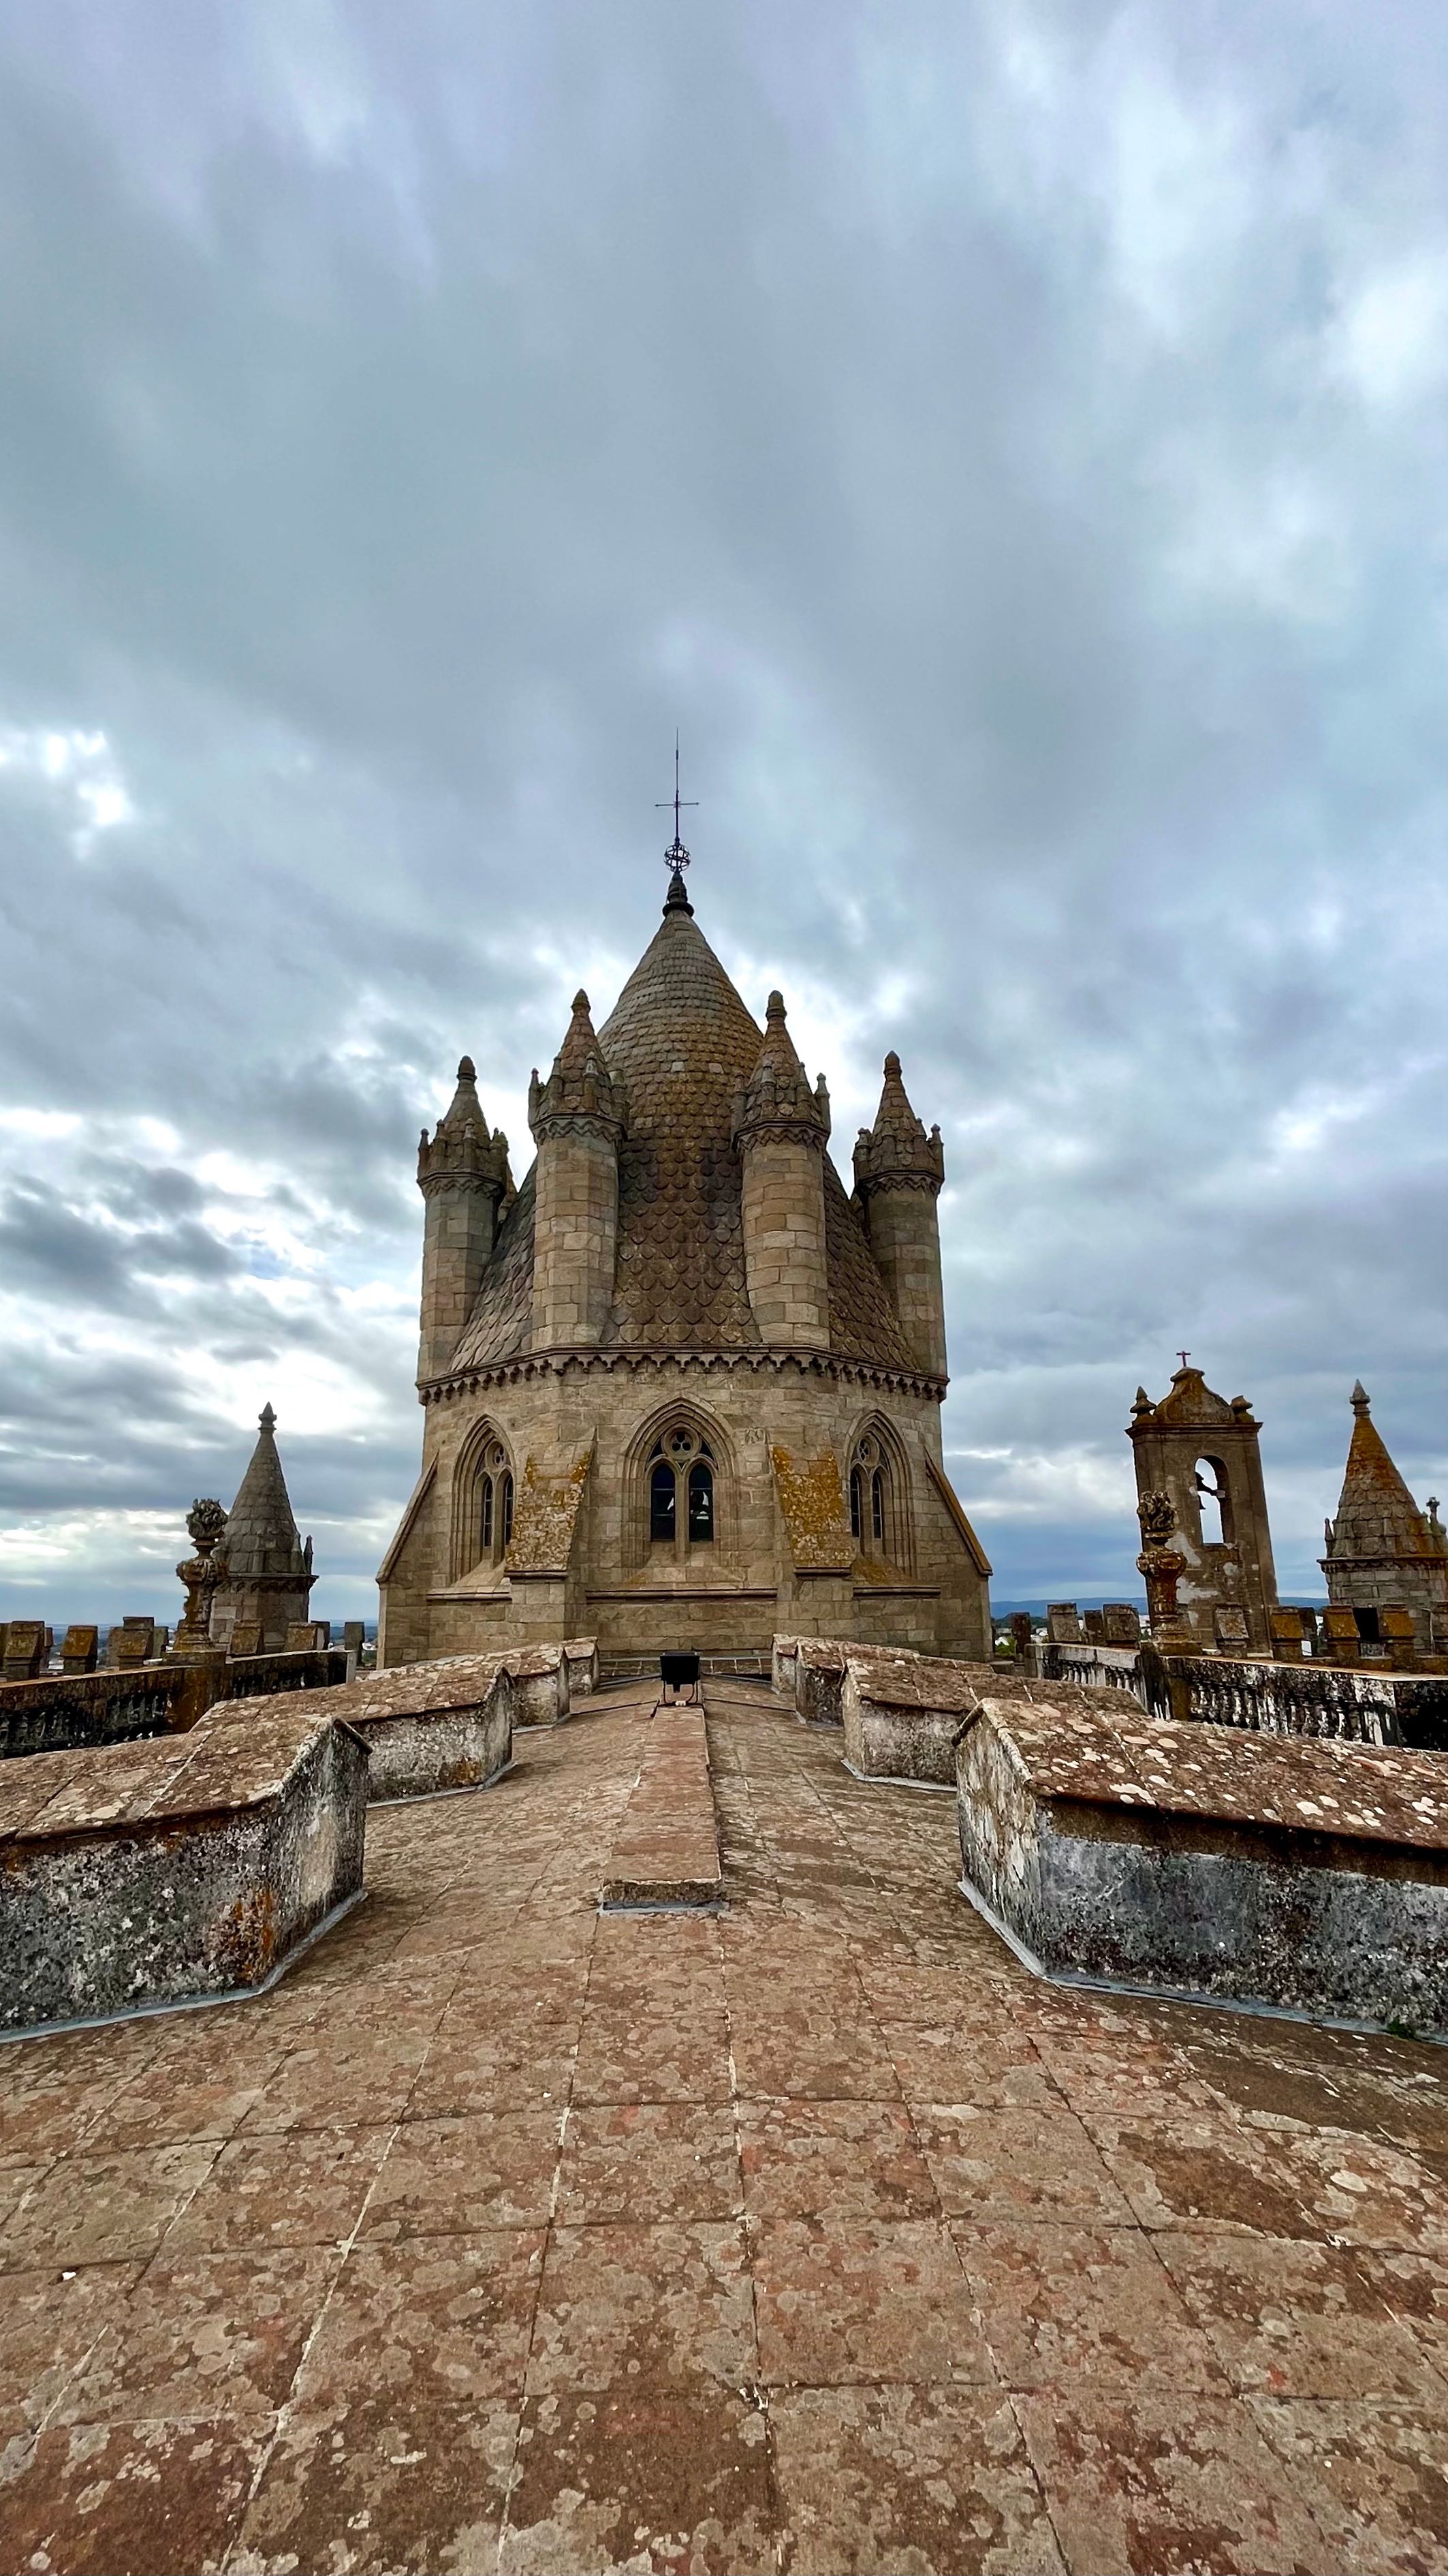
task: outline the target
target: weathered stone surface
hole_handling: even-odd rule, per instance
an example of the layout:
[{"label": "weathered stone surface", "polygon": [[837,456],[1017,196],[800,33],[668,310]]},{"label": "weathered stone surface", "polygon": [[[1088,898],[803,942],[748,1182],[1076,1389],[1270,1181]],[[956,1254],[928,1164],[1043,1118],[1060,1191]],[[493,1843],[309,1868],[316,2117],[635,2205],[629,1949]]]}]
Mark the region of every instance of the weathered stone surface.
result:
[{"label": "weathered stone surface", "polygon": [[921,1657],[861,1656],[847,1649],[841,1694],[844,1761],[858,1777],[917,1781],[949,1786],[955,1782],[955,1739],[963,1717],[995,1686],[992,1667],[978,1662]]},{"label": "weathered stone surface", "polygon": [[718,1906],[723,1896],[703,1708],[658,1704],[651,1719],[637,1779],[610,1854],[600,1900],[604,1908],[690,1908]]},{"label": "weathered stone surface", "polygon": [[600,1666],[597,1638],[593,1637],[579,1637],[564,1641],[563,1652],[567,1663],[569,1704],[592,1693],[599,1686]]},{"label": "weathered stone surface", "polygon": [[1042,1657],[1046,1679],[1125,1692],[1158,1715],[1265,1733],[1433,1751],[1448,1750],[1448,1678],[1316,1661],[1288,1663],[1217,1655],[1160,1655],[1110,1647],[1047,1644]]},{"label": "weathered stone surface", "polygon": [[798,1714],[809,1723],[840,1727],[843,1723],[842,1697],[847,1654],[854,1654],[862,1661],[878,1659],[902,1664],[913,1659],[913,1650],[858,1644],[834,1638],[811,1637],[795,1640],[793,1700]]},{"label": "weathered stone surface", "polygon": [[187,1735],[80,1754],[47,1754],[0,1770],[0,2027],[75,2020],[253,1988],[265,1982],[312,1929],[361,1888],[367,1752],[359,1736],[305,1709],[269,1701],[216,1713]]},{"label": "weathered stone surface", "polygon": [[510,1665],[516,1657],[455,1657],[430,1664],[392,1668],[311,1696],[308,1710],[352,1725],[369,1749],[368,1794],[372,1801],[431,1795],[446,1790],[485,1785],[503,1770],[511,1759],[514,1688]]},{"label": "weathered stone surface", "polygon": [[343,1654],[313,1653],[252,1656],[242,1666],[219,1658],[204,1665],[137,1660],[92,1671],[81,1670],[0,1685],[0,1758],[95,1748],[191,1728],[209,1707],[223,1701],[322,1688],[344,1679],[346,1666]]},{"label": "weathered stone surface", "polygon": [[959,1828],[966,1883],[1045,1970],[1235,1999],[1428,2033],[1448,2031],[1448,1781],[1432,1757],[1275,1739],[1152,1719],[1116,1701],[1065,1706],[988,1698],[965,1724],[957,1755]]},{"label": "weathered stone surface", "polygon": [[563,1647],[546,1645],[523,1650],[511,1650],[504,1658],[514,1684],[514,1725],[521,1728],[561,1724],[570,1712],[569,1658]]}]

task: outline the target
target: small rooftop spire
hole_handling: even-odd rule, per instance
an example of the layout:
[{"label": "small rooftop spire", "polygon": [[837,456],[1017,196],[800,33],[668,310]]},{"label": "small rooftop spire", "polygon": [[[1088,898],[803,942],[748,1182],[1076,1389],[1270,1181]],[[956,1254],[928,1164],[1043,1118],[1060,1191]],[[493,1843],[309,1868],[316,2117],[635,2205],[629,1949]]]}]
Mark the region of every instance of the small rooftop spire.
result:
[{"label": "small rooftop spire", "polygon": [[1350,1401],[1355,1416],[1361,1420],[1370,1413],[1370,1400],[1360,1380],[1355,1381]]},{"label": "small rooftop spire", "polygon": [[588,995],[581,988],[574,996],[569,1026],[545,1084],[534,1069],[530,1086],[529,1123],[535,1138],[561,1121],[583,1121],[608,1127],[611,1132],[621,1132],[624,1120],[623,1088],[612,1080],[592,1023]]},{"label": "small rooftop spire", "polygon": [[865,1200],[872,1190],[902,1183],[937,1193],[944,1179],[943,1149],[938,1125],[927,1135],[922,1122],[915,1113],[904,1088],[900,1058],[892,1049],[884,1060],[882,1093],[873,1129],[861,1129],[853,1152],[856,1188]]},{"label": "small rooftop spire", "polygon": [[785,1002],[779,989],[770,992],[766,1010],[766,1030],[748,1084],[735,1101],[733,1119],[735,1141],[761,1128],[785,1128],[802,1132],[822,1145],[829,1132],[828,1094],[822,1077],[813,1090],[787,1029]]}]

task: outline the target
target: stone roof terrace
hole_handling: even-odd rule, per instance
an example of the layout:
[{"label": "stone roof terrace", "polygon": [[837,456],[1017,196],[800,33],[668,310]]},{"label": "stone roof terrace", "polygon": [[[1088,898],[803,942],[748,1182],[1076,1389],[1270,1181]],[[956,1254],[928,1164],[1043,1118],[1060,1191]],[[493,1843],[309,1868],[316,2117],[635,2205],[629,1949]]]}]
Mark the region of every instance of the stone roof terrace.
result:
[{"label": "stone roof terrace", "polygon": [[367,1901],[263,1999],[0,2049],[0,2570],[247,2571],[704,2569],[792,2571],[1421,2570],[1448,2568],[1448,2063],[1440,2050],[1246,2016],[1068,1992],[1033,1981],[959,1897],[951,1798],[855,1782],[823,1736],[744,1683],[709,1684],[706,1700],[727,1912],[599,1915],[596,1899],[635,1783],[657,1693],[637,1685],[593,1699],[566,1726],[520,1739],[515,1770],[490,1790],[371,1813]]}]

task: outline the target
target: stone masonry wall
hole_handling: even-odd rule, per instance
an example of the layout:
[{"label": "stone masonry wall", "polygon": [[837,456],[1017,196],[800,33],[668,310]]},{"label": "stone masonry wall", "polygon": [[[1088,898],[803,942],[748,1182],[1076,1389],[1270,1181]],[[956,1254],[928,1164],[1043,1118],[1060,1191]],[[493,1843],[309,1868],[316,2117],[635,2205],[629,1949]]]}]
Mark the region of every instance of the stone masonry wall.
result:
[{"label": "stone masonry wall", "polygon": [[[381,1653],[388,1664],[453,1653],[496,1651],[527,1637],[597,1634],[602,1655],[651,1654],[683,1642],[706,1653],[767,1652],[774,1632],[850,1636],[869,1642],[970,1655],[989,1654],[987,1590],[926,1470],[926,1455],[939,1462],[939,1408],[928,1396],[845,1383],[804,1365],[686,1364],[671,1359],[645,1370],[574,1362],[426,1408],[424,1444],[437,1471],[386,1587]],[[875,1567],[857,1589],[851,1575],[811,1577],[795,1568],[778,1508],[771,1448],[810,1458],[832,1448],[842,1471],[865,1424],[884,1418],[903,1456],[914,1559],[908,1572]],[[469,1432],[484,1414],[506,1440],[520,1479],[531,1456],[543,1473],[562,1474],[594,1442],[566,1579],[511,1586],[495,1567],[453,1583],[446,1573],[456,1480]],[[717,1536],[712,1546],[674,1552],[649,1547],[646,1466],[654,1435],[680,1417],[699,1428],[714,1452]]]},{"label": "stone masonry wall", "polygon": [[744,1149],[742,1207],[747,1286],[751,1310],[765,1346],[825,1349],[829,1341],[829,1323],[824,1194],[820,1151],[812,1144],[767,1135],[748,1143]]},{"label": "stone masonry wall", "polygon": [[617,1153],[612,1139],[582,1129],[546,1137],[538,1151],[532,1343],[537,1350],[597,1343],[608,1320],[615,1275],[618,1203]]}]

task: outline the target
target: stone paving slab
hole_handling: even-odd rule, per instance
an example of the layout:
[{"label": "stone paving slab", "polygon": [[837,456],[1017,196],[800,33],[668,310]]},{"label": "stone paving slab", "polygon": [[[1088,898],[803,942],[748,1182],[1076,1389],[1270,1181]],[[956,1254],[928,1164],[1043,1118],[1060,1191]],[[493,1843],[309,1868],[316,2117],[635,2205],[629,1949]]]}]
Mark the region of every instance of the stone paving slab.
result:
[{"label": "stone paving slab", "polygon": [[560,1729],[538,1733],[488,1796],[371,1811],[368,1902],[267,1997],[216,2012],[12,2045],[0,2089],[0,2569],[113,2576],[365,2576],[412,2570],[859,2571],[861,2575],[1431,2570],[1448,2567],[1448,2065],[1428,2046],[1042,1986],[959,1898],[950,1809],[909,1790],[864,1786],[766,1690],[707,1685],[707,1724],[727,1909],[719,1915],[599,1913],[597,1892],[638,1778],[657,1690],[596,1694]]}]

